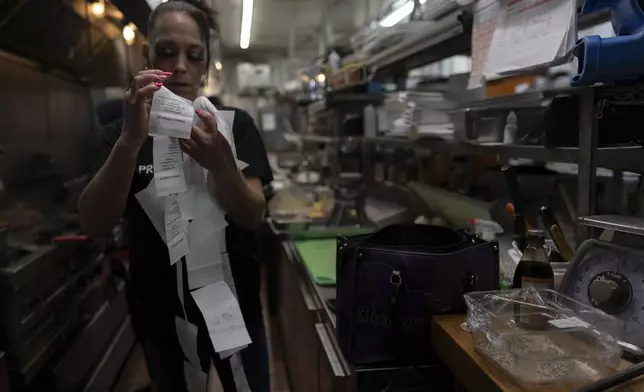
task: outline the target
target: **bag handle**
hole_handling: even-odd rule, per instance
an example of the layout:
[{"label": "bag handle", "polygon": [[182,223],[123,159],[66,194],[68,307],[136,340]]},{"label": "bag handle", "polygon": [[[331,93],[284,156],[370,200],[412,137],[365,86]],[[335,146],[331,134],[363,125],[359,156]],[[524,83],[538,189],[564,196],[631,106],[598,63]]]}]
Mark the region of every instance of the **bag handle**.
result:
[{"label": "bag handle", "polygon": [[361,241],[365,244],[375,245],[396,248],[413,248],[434,249],[438,250],[452,248],[463,244],[469,240],[464,232],[458,232],[445,227],[414,224],[395,224],[386,227],[371,235],[366,237]]}]

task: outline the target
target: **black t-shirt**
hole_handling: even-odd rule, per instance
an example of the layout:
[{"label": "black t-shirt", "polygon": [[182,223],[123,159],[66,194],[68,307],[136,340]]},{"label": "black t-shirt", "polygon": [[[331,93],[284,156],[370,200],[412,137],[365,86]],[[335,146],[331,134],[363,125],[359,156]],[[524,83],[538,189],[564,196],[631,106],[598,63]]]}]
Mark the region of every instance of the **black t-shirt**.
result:
[{"label": "black t-shirt", "polygon": [[[138,304],[137,315],[146,337],[161,345],[168,345],[168,336],[175,336],[175,316],[181,316],[182,312],[178,301],[176,279],[176,264],[171,266],[166,246],[134,195],[146,188],[153,177],[152,138],[148,138],[140,151],[124,215],[125,225],[125,236],[130,249],[131,288]],[[228,219],[229,224],[226,230],[227,249],[241,309],[245,319],[249,317],[261,317],[261,306],[259,297],[260,277],[258,260],[257,241],[253,232],[241,229]],[[223,107],[219,110],[235,110],[233,133],[238,159],[250,164],[242,172],[248,178],[259,178],[264,186],[272,180],[272,175],[261,136],[253,120],[248,113],[237,109]],[[123,120],[118,120],[105,127],[101,137],[102,154],[105,159],[120,136]],[[190,295],[185,293],[187,317],[190,322],[200,327],[200,341],[208,338],[201,333],[204,323],[202,317]],[[184,272],[184,286],[187,291],[187,274]]]}]

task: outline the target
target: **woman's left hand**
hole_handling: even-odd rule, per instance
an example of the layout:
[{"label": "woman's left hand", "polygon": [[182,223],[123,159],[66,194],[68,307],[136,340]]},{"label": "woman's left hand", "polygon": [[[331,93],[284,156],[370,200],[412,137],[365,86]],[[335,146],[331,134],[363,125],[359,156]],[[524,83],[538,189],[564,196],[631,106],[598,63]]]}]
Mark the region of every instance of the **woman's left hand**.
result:
[{"label": "woman's left hand", "polygon": [[215,118],[212,114],[205,110],[198,110],[196,113],[205,125],[204,129],[193,125],[190,139],[182,139],[179,141],[182,151],[192,158],[203,167],[212,172],[218,172],[228,170],[233,167],[236,172],[236,162],[231,148],[227,140],[218,130]]}]

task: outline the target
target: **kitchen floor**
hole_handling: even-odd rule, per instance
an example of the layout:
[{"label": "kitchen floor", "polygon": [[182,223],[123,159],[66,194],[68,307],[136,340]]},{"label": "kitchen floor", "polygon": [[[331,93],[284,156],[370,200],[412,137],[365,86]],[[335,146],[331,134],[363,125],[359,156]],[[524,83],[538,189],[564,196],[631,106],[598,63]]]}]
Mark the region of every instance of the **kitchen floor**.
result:
[{"label": "kitchen floor", "polygon": [[[130,354],[118,380],[113,389],[113,392],[132,392],[153,391],[150,388],[150,379],[147,369],[143,352],[141,347],[138,342]],[[271,378],[271,392],[290,392],[290,388],[287,377],[284,359],[278,337],[278,331],[273,326],[267,314],[267,306],[264,304],[264,318],[267,331]],[[261,291],[262,302],[266,304],[266,291],[265,284]]]}]

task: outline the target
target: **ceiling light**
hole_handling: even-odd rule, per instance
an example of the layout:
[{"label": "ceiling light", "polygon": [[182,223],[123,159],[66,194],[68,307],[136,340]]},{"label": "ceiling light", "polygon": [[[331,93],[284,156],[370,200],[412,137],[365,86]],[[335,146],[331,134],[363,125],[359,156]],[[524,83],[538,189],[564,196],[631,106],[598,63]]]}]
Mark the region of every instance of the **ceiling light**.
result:
[{"label": "ceiling light", "polygon": [[215,63],[215,68],[219,71],[221,71],[223,67],[221,62],[217,61]]},{"label": "ceiling light", "polygon": [[394,10],[385,17],[379,22],[380,26],[385,27],[390,27],[395,25],[401,21],[412,13],[414,8],[414,1],[409,1],[402,6]]},{"label": "ceiling light", "polygon": [[135,37],[136,35],[134,26],[130,23],[123,28],[123,37],[128,45],[132,45],[134,43]]},{"label": "ceiling light", "polygon": [[321,73],[317,75],[316,80],[321,84],[325,82],[326,78],[325,74]]},{"label": "ceiling light", "polygon": [[251,31],[253,12],[253,0],[243,0],[242,17],[241,23],[240,40],[240,46],[242,49],[246,49],[249,47]]},{"label": "ceiling light", "polygon": [[90,5],[90,13],[96,17],[102,17],[105,13],[105,4],[100,0],[99,1],[93,2]]}]

